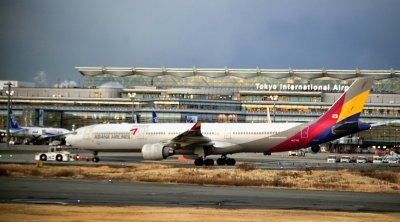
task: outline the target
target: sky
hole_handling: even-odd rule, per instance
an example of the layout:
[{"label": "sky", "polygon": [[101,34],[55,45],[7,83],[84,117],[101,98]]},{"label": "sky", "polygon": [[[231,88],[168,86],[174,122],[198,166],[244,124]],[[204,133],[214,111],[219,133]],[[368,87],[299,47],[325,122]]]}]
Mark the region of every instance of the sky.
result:
[{"label": "sky", "polygon": [[290,67],[294,69],[400,69],[400,1],[395,0],[203,0],[71,0],[0,0],[0,80],[16,80],[28,82],[36,82],[36,86],[53,86],[57,83],[73,82],[79,85],[83,84],[83,78],[74,68],[80,66],[138,67],[205,68],[241,68],[286,69]]}]

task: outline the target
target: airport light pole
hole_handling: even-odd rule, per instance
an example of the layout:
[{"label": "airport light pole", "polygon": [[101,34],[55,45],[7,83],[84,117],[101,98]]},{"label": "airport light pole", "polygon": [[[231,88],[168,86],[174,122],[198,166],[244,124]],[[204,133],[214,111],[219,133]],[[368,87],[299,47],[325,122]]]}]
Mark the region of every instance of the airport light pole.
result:
[{"label": "airport light pole", "polygon": [[274,120],[272,121],[276,122],[276,108],[275,104],[276,106],[276,102],[278,99],[278,95],[274,95],[276,96],[270,96],[270,98],[273,102],[273,110]]},{"label": "airport light pole", "polygon": [[136,94],[137,93],[128,93],[128,97],[132,100],[132,123],[136,123],[135,124],[137,123],[137,119],[134,112],[134,101]]},{"label": "airport light pole", "polygon": [[10,82],[3,84],[9,88],[6,91],[7,96],[8,100],[7,105],[7,124],[6,137],[7,137],[6,141],[6,145],[7,149],[9,148],[10,136],[10,120],[11,102],[11,97],[13,93],[11,90],[12,83]]}]

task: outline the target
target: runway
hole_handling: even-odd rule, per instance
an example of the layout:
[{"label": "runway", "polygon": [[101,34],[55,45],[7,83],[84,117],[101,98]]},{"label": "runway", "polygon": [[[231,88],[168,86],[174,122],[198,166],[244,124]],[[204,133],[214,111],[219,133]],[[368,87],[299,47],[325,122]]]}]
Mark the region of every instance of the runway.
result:
[{"label": "runway", "polygon": [[217,186],[185,185],[149,183],[132,183],[103,181],[81,180],[46,179],[16,178],[0,177],[0,203],[27,203],[73,205],[93,205],[116,206],[142,205],[146,206],[189,207],[206,207],[219,208],[294,209],[317,210],[350,211],[358,212],[362,211],[385,212],[400,212],[400,194],[370,193],[342,192],[314,191],[279,189],[253,188]]}]

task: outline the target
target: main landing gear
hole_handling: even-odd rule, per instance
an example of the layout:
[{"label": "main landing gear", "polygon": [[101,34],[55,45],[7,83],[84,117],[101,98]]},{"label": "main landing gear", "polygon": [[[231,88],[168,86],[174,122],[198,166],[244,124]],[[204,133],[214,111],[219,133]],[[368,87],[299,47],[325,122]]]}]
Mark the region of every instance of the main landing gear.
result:
[{"label": "main landing gear", "polygon": [[99,163],[100,159],[98,156],[98,153],[99,152],[95,151],[94,150],[93,155],[92,161],[97,163],[98,161]]},{"label": "main landing gear", "polygon": [[230,166],[234,166],[236,164],[236,160],[232,158],[228,158],[224,155],[222,156],[220,157],[222,158],[217,159],[217,164],[221,166],[226,165]]},{"label": "main landing gear", "polygon": [[[220,159],[219,157],[217,160],[217,165],[222,166],[224,165],[233,166],[236,164],[236,160],[232,158],[227,158],[226,155],[222,155]],[[194,164],[197,166],[204,166],[202,165],[209,166],[213,166],[214,164],[214,160],[212,159],[205,159],[202,157],[197,157],[199,158],[195,159]]]},{"label": "main landing gear", "polygon": [[198,157],[200,158],[196,158],[194,162],[195,165],[198,166],[204,166],[202,165],[209,166],[213,166],[214,164],[214,160],[212,159],[203,159],[203,157]]}]

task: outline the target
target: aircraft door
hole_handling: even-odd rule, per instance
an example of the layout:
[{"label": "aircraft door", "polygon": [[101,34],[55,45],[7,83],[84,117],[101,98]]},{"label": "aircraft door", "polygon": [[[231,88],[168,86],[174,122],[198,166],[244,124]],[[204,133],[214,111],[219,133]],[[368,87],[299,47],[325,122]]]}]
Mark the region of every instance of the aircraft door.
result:
[{"label": "aircraft door", "polygon": [[232,136],[231,138],[231,131],[229,129],[225,129],[225,131],[224,136],[225,134],[224,139],[227,140],[231,140]]},{"label": "aircraft door", "polygon": [[309,129],[308,125],[307,127],[302,128],[301,133],[301,138],[308,138]]}]

